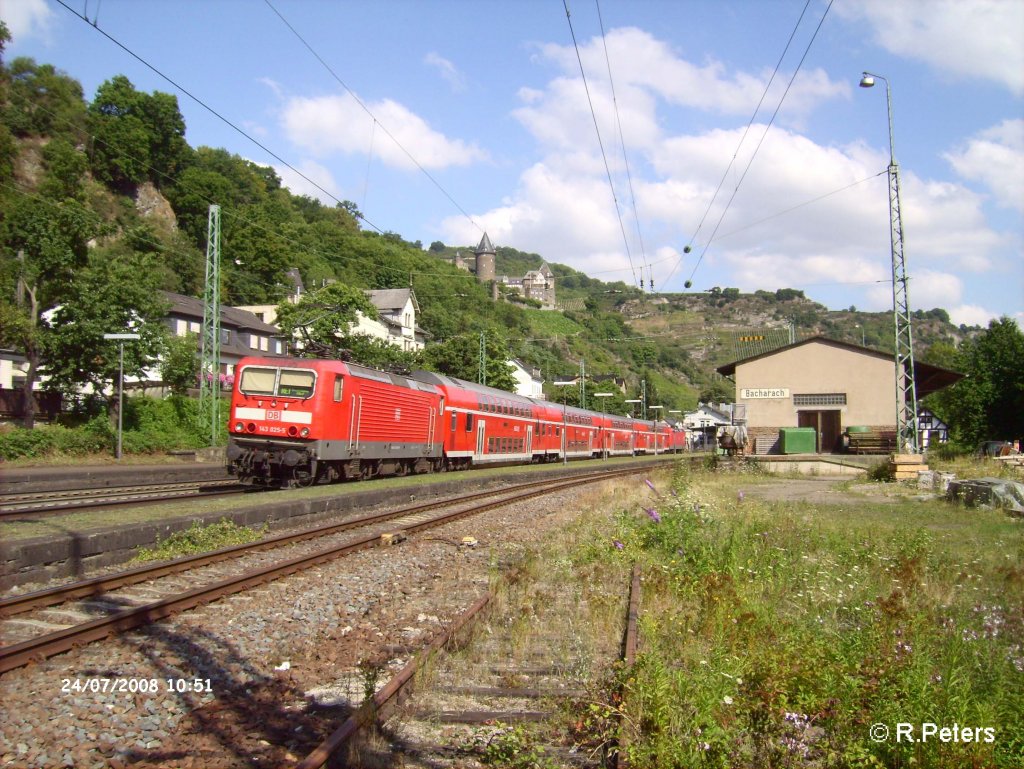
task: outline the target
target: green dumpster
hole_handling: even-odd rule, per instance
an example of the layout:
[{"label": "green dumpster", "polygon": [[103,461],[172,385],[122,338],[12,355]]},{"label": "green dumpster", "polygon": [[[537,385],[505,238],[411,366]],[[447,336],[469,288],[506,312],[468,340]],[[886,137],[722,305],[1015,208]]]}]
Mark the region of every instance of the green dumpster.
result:
[{"label": "green dumpster", "polygon": [[781,453],[786,454],[803,454],[816,452],[816,428],[806,427],[804,428],[781,428],[779,442]]}]

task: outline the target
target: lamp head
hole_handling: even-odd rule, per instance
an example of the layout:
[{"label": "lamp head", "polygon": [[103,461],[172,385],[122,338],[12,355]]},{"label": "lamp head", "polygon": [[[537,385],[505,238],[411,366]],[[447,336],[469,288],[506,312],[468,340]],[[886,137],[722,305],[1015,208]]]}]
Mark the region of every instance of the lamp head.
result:
[{"label": "lamp head", "polygon": [[873,87],[875,84],[875,78],[867,73],[864,73],[859,83],[860,87],[867,88]]}]

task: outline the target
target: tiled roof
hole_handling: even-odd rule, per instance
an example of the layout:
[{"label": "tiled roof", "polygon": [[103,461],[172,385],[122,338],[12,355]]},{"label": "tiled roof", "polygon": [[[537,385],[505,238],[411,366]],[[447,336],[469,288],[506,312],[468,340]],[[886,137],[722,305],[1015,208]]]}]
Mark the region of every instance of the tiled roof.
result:
[{"label": "tiled roof", "polygon": [[416,306],[416,301],[411,289],[405,288],[403,289],[389,289],[371,290],[367,292],[369,298],[371,302],[380,311],[399,309],[405,306],[411,297]]},{"label": "tiled roof", "polygon": [[[264,322],[251,312],[222,305],[220,309],[222,328],[229,328],[239,330],[253,331],[268,336],[279,335],[281,331],[277,327]],[[163,291],[162,295],[171,305],[169,313],[197,320],[201,322],[203,318],[203,302],[199,299],[171,292]]]}]

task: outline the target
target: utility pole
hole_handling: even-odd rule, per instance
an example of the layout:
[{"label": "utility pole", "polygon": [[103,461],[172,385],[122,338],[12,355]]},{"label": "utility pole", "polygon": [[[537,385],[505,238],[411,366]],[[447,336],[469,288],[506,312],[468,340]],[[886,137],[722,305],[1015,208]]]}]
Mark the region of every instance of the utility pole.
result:
[{"label": "utility pole", "polygon": [[581,397],[580,402],[581,408],[586,409],[585,368],[585,359],[581,357],[580,368],[580,387]]},{"label": "utility pole", "polygon": [[480,332],[480,341],[478,367],[478,382],[483,385],[486,385],[486,332]]},{"label": "utility pole", "polygon": [[200,414],[208,419],[211,432],[211,446],[217,446],[218,440],[220,393],[220,307],[219,284],[220,244],[220,206],[209,205],[207,250],[203,304],[203,322],[201,342],[200,381]]}]

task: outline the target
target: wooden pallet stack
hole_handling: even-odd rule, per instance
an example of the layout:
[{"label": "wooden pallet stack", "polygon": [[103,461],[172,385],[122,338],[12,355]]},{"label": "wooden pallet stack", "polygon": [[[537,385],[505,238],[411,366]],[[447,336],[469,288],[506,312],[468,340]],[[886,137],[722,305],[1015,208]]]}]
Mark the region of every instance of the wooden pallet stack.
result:
[{"label": "wooden pallet stack", "polygon": [[907,480],[912,480],[917,481],[919,472],[929,470],[928,465],[925,463],[923,455],[919,454],[890,454],[889,466],[893,477],[896,481]]}]

